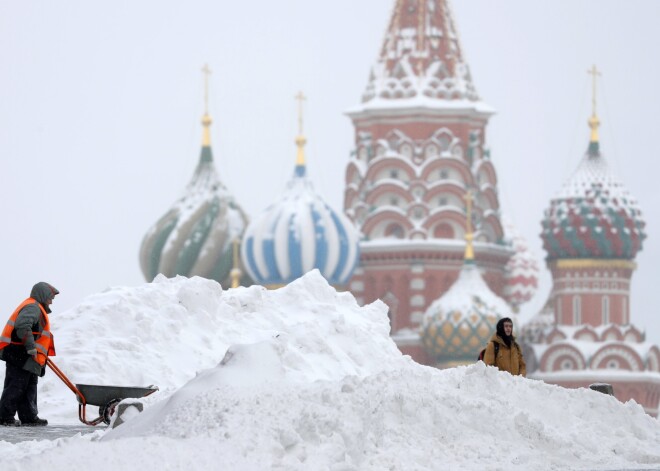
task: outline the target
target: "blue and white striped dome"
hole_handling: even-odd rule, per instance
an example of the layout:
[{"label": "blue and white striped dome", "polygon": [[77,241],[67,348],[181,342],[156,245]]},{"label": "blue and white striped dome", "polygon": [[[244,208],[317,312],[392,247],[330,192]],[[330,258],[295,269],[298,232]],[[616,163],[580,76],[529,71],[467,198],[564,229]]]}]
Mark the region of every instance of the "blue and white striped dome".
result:
[{"label": "blue and white striped dome", "polygon": [[347,285],[359,259],[359,234],[349,219],[340,213],[336,212],[315,193],[311,182],[307,179],[304,161],[299,150],[299,158],[294,173],[281,200],[268,207],[247,227],[241,248],[243,263],[252,279],[257,283],[268,286],[274,286],[287,284],[313,269],[317,268],[332,286]]}]

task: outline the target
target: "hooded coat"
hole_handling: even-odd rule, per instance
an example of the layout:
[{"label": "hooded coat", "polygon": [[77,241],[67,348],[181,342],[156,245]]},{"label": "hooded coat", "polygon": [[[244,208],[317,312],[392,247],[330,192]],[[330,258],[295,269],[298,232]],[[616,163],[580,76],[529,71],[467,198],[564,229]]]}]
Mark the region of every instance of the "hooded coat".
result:
[{"label": "hooded coat", "polygon": [[[504,338],[505,334],[503,328],[503,321],[507,319],[510,323],[510,319],[506,318],[499,320],[496,333],[492,337],[486,348],[483,360],[487,365],[494,366],[503,371],[506,371],[513,375],[517,375],[526,376],[526,365],[519,344],[515,341],[515,337],[511,334],[509,346]],[[494,358],[495,350],[494,342],[499,345],[497,358]]]},{"label": "hooded coat", "polygon": [[[2,353],[1,359],[16,366],[20,367],[37,375],[42,375],[43,369],[31,356],[27,354],[27,351],[35,349],[36,345],[33,332],[42,333],[44,325],[41,321],[42,313],[38,305],[34,303],[27,305],[21,309],[15,321],[12,337],[13,342],[21,343],[22,345],[13,343],[0,350]],[[51,312],[48,301],[53,299],[59,292],[56,288],[45,282],[39,282],[33,286],[30,297],[36,301],[44,308],[47,313]]]}]

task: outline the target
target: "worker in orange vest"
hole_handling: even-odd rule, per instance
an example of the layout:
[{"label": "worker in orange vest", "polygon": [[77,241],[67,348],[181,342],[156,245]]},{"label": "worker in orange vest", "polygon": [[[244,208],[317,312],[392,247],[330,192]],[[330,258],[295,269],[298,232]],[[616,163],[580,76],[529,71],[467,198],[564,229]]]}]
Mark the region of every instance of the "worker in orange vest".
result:
[{"label": "worker in orange vest", "polygon": [[[50,306],[59,291],[48,283],[38,282],[32,289],[30,296],[18,306],[9,319],[0,336],[0,358],[6,362],[6,371],[3,391],[0,400],[0,425],[20,425],[43,426],[48,424],[47,420],[38,417],[37,398],[37,379],[45,373],[46,358],[56,355],[48,315],[51,311]],[[17,412],[20,422],[13,418]]]}]

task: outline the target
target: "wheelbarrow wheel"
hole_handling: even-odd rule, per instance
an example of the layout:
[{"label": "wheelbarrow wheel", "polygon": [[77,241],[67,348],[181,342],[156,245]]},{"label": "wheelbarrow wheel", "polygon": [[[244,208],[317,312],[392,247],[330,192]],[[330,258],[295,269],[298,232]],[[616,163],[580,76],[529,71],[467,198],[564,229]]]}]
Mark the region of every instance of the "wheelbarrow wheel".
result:
[{"label": "wheelbarrow wheel", "polygon": [[117,405],[122,399],[113,399],[103,406],[99,406],[99,415],[103,418],[103,422],[108,425],[110,424],[111,418],[115,411]]}]

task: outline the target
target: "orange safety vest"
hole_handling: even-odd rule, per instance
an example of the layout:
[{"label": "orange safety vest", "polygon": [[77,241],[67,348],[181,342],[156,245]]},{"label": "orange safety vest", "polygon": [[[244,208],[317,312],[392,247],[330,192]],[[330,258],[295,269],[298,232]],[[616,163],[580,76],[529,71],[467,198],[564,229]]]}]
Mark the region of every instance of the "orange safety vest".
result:
[{"label": "orange safety vest", "polygon": [[42,332],[32,332],[35,337],[35,341],[37,353],[36,360],[41,366],[45,365],[48,356],[55,356],[54,340],[50,328],[49,319],[47,313],[41,304],[32,298],[28,298],[19,305],[10,317],[0,336],[0,350],[5,348],[8,344],[13,344],[24,345],[20,342],[16,342],[12,341],[11,336],[14,329],[15,321],[22,309],[27,305],[36,303],[42,312],[43,317],[43,328]]}]

